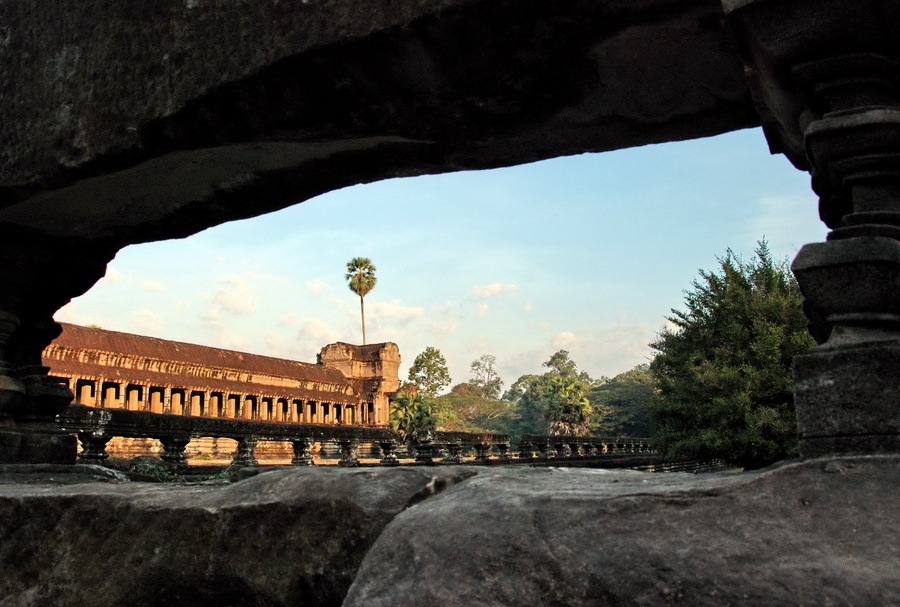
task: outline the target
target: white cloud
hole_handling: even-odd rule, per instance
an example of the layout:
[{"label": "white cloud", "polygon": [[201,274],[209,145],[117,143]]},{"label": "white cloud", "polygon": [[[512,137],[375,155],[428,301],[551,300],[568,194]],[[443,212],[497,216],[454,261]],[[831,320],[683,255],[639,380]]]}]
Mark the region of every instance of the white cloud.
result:
[{"label": "white cloud", "polygon": [[158,281],[152,280],[145,280],[141,282],[140,287],[142,289],[148,291],[160,292],[165,290],[163,284]]},{"label": "white cloud", "polygon": [[426,333],[437,336],[447,336],[456,333],[459,328],[459,323],[455,321],[447,321],[443,322],[430,322],[425,324]]},{"label": "white cloud", "polygon": [[137,328],[137,332],[147,332],[153,334],[161,334],[163,329],[163,318],[151,310],[143,309],[130,312],[129,316],[131,324]]},{"label": "white cloud", "polygon": [[480,318],[484,318],[488,314],[489,310],[489,305],[484,303],[477,306],[477,316]]},{"label": "white cloud", "polygon": [[526,302],[523,308],[526,313],[531,311],[533,306],[531,302]]},{"label": "white cloud", "polygon": [[371,316],[373,320],[378,319],[389,319],[403,324],[407,324],[413,320],[421,317],[424,313],[424,309],[420,307],[416,307],[404,306],[396,300],[389,302],[374,302],[366,307],[367,313],[367,319]]},{"label": "white cloud", "polygon": [[495,283],[488,285],[476,285],[472,287],[472,293],[475,297],[484,298],[500,297],[512,295],[517,292],[519,287],[514,284],[508,284]]},{"label": "white cloud", "polygon": [[562,332],[553,337],[552,342],[554,348],[561,349],[568,349],[573,348],[579,345],[580,339],[575,333],[566,331],[567,332]]},{"label": "white cloud", "polygon": [[248,287],[246,277],[235,275],[222,276],[221,280],[225,285],[216,291],[212,298],[212,302],[208,311],[203,317],[209,320],[217,320],[225,313],[235,315],[243,315],[253,312],[258,305],[259,297],[252,294]]},{"label": "white cloud", "polygon": [[329,284],[324,281],[320,279],[316,279],[311,281],[307,281],[304,283],[307,288],[311,293],[315,294],[319,294],[326,290],[331,288]]}]

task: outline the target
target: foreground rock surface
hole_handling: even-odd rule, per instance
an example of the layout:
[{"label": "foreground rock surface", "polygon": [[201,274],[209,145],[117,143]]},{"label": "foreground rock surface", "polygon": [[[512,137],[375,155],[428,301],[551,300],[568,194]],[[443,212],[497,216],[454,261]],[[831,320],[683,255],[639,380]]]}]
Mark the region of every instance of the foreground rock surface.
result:
[{"label": "foreground rock surface", "polygon": [[884,606],[900,604],[900,456],[871,456],[795,463],[753,474],[691,476],[562,469],[512,469],[487,471],[399,515],[387,528],[366,557],[344,605],[348,607],[400,605],[480,606],[489,605],[543,606],[654,605],[827,605]]},{"label": "foreground rock surface", "polygon": [[0,471],[0,603],[1,607],[46,605],[137,606],[141,605],[267,607],[294,605],[406,606],[758,605],[820,605],[883,606],[900,604],[900,530],[900,455],[821,459],[787,464],[756,473],[664,474],[583,469],[507,467],[417,467],[394,469],[286,469],[263,472],[236,483],[216,486],[128,483],[111,474],[107,483],[95,466],[66,474],[56,467]]},{"label": "foreground rock surface", "polygon": [[39,484],[0,484],[0,606],[136,606],[147,605],[212,606],[340,605],[367,550],[385,526],[398,512],[471,474],[461,468],[408,468],[397,471],[329,469],[291,469],[265,473],[228,486],[95,483],[64,486],[59,473]]}]

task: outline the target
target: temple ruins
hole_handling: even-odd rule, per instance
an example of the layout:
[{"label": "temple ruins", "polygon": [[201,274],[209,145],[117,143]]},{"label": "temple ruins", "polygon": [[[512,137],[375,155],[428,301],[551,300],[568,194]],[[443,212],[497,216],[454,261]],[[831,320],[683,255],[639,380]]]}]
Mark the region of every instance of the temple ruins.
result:
[{"label": "temple ruins", "polygon": [[[900,446],[900,0],[238,0],[0,1],[0,459],[9,478],[44,473],[43,481],[0,484],[0,595],[9,605],[443,605],[811,605],[900,605],[897,566]],[[514,165],[547,158],[694,138],[761,125],[771,151],[810,175],[822,220],[831,230],[825,242],[804,245],[793,264],[817,346],[793,361],[801,458],[755,474],[677,478],[594,471],[468,466],[270,471],[225,487],[161,488],[130,485],[101,467],[74,466],[77,440],[55,423],[74,396],[42,361],[42,351],[63,331],[52,315],[99,280],[118,250],[129,245],[190,235],[213,225],[277,210],[334,189],[387,178]],[[279,393],[258,392],[257,414],[270,398],[277,415]],[[165,390],[143,396],[165,407]],[[338,352],[336,367],[352,366],[351,357]],[[59,487],[80,475],[96,482]]]}]

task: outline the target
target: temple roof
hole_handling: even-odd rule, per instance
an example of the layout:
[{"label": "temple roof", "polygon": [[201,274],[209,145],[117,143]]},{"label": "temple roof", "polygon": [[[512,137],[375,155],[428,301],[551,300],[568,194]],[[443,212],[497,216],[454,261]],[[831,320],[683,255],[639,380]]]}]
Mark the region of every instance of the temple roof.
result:
[{"label": "temple roof", "polygon": [[[149,383],[156,385],[200,388],[231,393],[260,392],[273,396],[353,403],[358,402],[360,393],[358,383],[347,378],[339,370],[326,368],[320,365],[157,338],[64,323],[60,323],[64,330],[44,354],[44,364],[51,367],[51,372],[97,378],[102,377],[113,381]],[[178,373],[129,368],[101,364],[95,361],[89,362],[68,356],[46,356],[53,346],[82,352],[103,353],[185,364],[194,367]],[[209,376],[202,368],[224,369],[250,375],[248,382]],[[299,383],[308,381],[353,388],[354,394],[346,394],[345,390],[331,391],[309,389]],[[297,381],[295,386],[272,385],[270,377]],[[248,391],[249,384],[261,387]]]}]

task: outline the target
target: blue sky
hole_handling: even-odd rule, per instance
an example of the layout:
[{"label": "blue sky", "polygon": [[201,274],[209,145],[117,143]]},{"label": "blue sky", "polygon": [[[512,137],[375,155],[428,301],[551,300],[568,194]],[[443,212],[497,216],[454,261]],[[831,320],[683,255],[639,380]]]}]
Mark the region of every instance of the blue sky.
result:
[{"label": "blue sky", "polygon": [[389,180],[332,192],[278,212],[213,228],[188,238],[128,247],[119,253],[102,281],[56,314],[58,320],[312,362],[321,347],[333,341],[361,342],[359,300],[345,285],[346,262],[357,255],[371,258],[378,268],[378,286],[365,298],[368,342],[396,341],[403,357],[402,378],[417,354],[432,345],[445,355],[454,383],[468,380],[470,363],[483,354],[495,354],[506,387],[522,374],[542,372],[541,363],[562,347],[592,376],[612,376],[650,359],[652,342],[671,308],[681,308],[684,293],[700,269],[713,269],[726,248],[748,257],[763,236],[776,256],[792,258],[804,243],[824,240],[826,229],[817,218],[817,202],[806,174],[795,170],[782,156],[770,156],[759,128],[711,138],[556,159],[511,168]]}]

